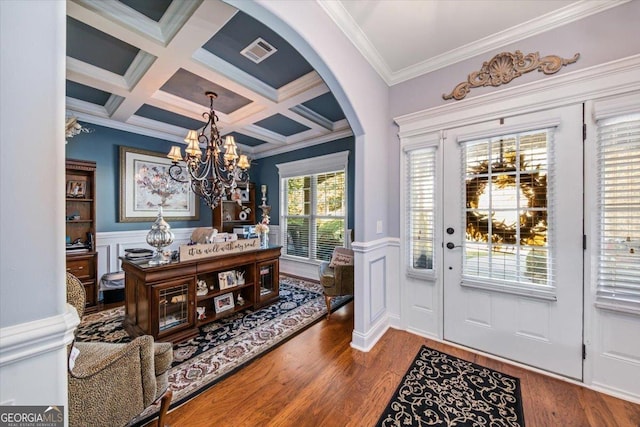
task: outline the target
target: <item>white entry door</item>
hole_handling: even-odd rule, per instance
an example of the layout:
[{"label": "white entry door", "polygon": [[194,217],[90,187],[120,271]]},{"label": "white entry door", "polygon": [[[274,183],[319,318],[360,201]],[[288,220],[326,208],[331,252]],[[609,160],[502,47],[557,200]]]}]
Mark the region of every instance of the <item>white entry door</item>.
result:
[{"label": "white entry door", "polygon": [[443,146],[443,257],[444,339],[489,353],[573,378],[582,379],[583,279],[583,179],[582,104],[447,131]]}]

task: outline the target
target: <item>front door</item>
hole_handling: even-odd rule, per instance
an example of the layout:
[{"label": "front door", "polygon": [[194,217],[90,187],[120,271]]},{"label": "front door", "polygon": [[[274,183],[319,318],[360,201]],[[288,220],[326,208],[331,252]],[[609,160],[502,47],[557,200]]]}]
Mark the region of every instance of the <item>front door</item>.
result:
[{"label": "front door", "polygon": [[583,179],[582,104],[449,130],[443,145],[443,257],[444,339],[469,347],[576,379],[582,379],[583,277]]}]

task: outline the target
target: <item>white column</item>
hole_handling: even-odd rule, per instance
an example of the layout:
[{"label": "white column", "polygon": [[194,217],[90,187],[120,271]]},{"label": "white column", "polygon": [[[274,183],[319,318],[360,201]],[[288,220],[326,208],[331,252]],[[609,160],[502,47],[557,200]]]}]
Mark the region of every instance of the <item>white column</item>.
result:
[{"label": "white column", "polygon": [[0,3],[0,94],[0,226],[0,400],[0,405],[67,405],[66,344],[78,316],[67,311],[65,285],[64,232],[64,141],[66,22],[66,2],[44,0],[34,1],[4,0]]}]

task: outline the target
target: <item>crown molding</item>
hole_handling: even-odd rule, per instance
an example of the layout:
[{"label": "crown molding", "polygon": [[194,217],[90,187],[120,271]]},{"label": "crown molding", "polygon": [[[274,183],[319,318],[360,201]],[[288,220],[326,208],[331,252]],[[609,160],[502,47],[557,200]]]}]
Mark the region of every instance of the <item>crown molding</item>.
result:
[{"label": "crown molding", "polygon": [[346,10],[340,1],[328,1],[316,0],[320,7],[324,10],[351,42],[355,46],[389,86],[391,86],[391,80],[393,73],[384,59],[352,17]]},{"label": "crown molding", "polygon": [[416,64],[397,71],[392,71],[360,28],[339,1],[318,1],[319,4],[362,54],[388,85],[392,86],[478,55],[489,52],[518,41],[550,30],[621,5],[632,0],[608,1],[592,1],[582,0],[492,35],[473,42]]}]

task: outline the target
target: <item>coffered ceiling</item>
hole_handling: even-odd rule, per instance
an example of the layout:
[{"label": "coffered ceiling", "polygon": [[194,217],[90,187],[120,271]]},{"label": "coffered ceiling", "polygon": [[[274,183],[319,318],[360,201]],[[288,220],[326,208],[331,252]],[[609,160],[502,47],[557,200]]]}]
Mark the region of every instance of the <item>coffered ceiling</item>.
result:
[{"label": "coffered ceiling", "polygon": [[[283,38],[250,16],[219,0],[67,0],[67,113],[87,122],[182,143],[188,130],[204,126],[202,115],[210,105],[204,91],[214,91],[219,96],[214,102],[222,135],[233,134],[244,153],[257,158],[334,140],[351,135],[351,130],[339,105],[327,86],[306,60]],[[363,0],[357,1],[319,0],[320,4],[357,47],[390,86],[397,83],[508,43],[596,12],[612,5],[610,1],[575,2],[562,0],[544,1]],[[243,54],[247,49],[253,59]]]}]

